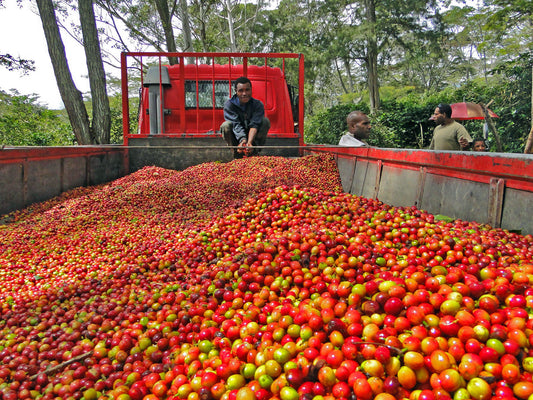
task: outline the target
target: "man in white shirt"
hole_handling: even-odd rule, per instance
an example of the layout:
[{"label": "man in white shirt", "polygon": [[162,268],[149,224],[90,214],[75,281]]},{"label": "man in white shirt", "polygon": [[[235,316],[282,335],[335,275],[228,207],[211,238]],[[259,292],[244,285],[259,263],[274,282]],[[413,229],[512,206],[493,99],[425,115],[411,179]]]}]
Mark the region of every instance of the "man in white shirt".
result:
[{"label": "man in white shirt", "polygon": [[362,147],[368,146],[368,144],[364,141],[369,138],[371,127],[370,121],[367,115],[360,111],[352,111],[347,117],[348,132],[341,137],[338,146]]}]

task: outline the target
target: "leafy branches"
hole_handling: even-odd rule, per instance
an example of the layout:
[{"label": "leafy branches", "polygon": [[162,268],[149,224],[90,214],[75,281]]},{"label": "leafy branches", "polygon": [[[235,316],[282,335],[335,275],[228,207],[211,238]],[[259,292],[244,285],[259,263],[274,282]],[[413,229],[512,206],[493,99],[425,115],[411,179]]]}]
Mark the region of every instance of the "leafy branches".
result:
[{"label": "leafy branches", "polygon": [[0,54],[0,66],[6,67],[9,71],[20,70],[24,75],[31,71],[35,71],[35,62],[32,60],[28,60],[17,58],[9,54]]}]

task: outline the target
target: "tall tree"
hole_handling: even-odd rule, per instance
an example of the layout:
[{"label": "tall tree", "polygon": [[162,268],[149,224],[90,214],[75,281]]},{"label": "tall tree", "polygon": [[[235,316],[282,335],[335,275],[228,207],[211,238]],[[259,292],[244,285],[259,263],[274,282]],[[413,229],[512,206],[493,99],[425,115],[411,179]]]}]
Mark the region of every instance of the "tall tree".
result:
[{"label": "tall tree", "polygon": [[365,61],[367,72],[367,78],[371,113],[376,111],[380,107],[378,70],[378,54],[379,56],[376,30],[377,26],[376,7],[375,0],[364,0],[364,3],[366,20],[365,24],[368,25],[366,32],[367,51],[366,54]]},{"label": "tall tree", "polygon": [[183,35],[183,40],[184,44],[183,49],[184,52],[190,52],[194,51],[193,47],[190,18],[188,9],[187,0],[179,0],[182,27]]},{"label": "tall tree", "polygon": [[[533,9],[531,1],[517,0],[490,0],[497,11],[488,18],[489,24],[493,23],[497,26],[514,27],[514,29],[503,29],[499,30],[499,38],[504,44],[503,51],[507,54],[511,52],[516,54],[516,52],[527,54],[531,59],[533,56]],[[533,64],[530,64],[532,81],[530,107],[531,123],[531,127],[525,149],[525,153],[531,153],[533,145]]]},{"label": "tall tree", "polygon": [[233,6],[231,0],[225,0],[225,12],[226,14],[229,39],[229,45],[230,49],[233,53],[237,51],[237,45],[235,35],[235,31],[233,17],[232,12]]},{"label": "tall tree", "polygon": [[434,12],[434,0],[408,0],[401,2],[382,0],[363,0],[349,4],[350,10],[360,9],[362,11],[354,14],[354,18],[350,21],[350,25],[354,31],[354,36],[356,43],[351,45],[352,56],[363,60],[366,66],[366,71],[371,112],[374,112],[380,108],[379,87],[379,76],[386,64],[395,63],[399,60],[391,55],[394,48],[402,48],[404,53],[414,46],[415,42],[428,30],[434,29],[428,22]]},{"label": "tall tree", "polygon": [[[338,99],[334,77],[331,73],[330,59],[327,52],[328,44],[324,41],[320,40],[322,29],[328,31],[332,30],[325,18],[333,13],[322,9],[323,5],[321,1],[309,0],[282,0],[276,9],[262,12],[264,17],[254,26],[255,38],[255,45],[263,51],[270,52],[280,52],[303,53],[305,57],[305,108],[306,114],[312,114],[318,109],[333,105]],[[287,69],[289,82],[296,82],[298,68]],[[331,40],[328,46],[334,46],[336,42]]]},{"label": "tall tree", "polygon": [[106,86],[106,78],[102,60],[102,56],[98,36],[92,0],[78,0],[79,7],[80,21],[87,64],[93,110],[92,117],[92,137],[97,144],[110,143],[111,114]]},{"label": "tall tree", "polygon": [[427,22],[432,28],[412,33],[407,32],[402,40],[401,44],[394,45],[389,51],[390,64],[382,72],[382,76],[390,85],[399,86],[411,86],[417,91],[431,92],[443,90],[446,86],[469,79],[475,71],[475,66],[470,59],[474,58],[471,54],[469,59],[464,54],[464,39],[450,29],[450,12],[445,16],[437,8],[434,14]]},{"label": "tall tree", "polygon": [[[306,58],[306,68],[311,59],[321,64],[322,73],[316,77],[326,86],[329,93],[338,93],[336,83],[341,91],[343,87],[351,92],[359,90],[358,81],[365,81],[372,113],[380,108],[379,88],[381,75],[388,64],[398,62],[399,58],[392,57],[392,49],[403,49],[402,56],[409,47],[415,48],[414,43],[421,34],[433,28],[428,22],[432,15],[435,1],[431,0],[408,0],[401,2],[385,0],[287,0],[280,3],[279,12],[283,12],[294,4],[299,11],[295,15],[285,17],[291,22],[311,16],[304,34],[298,32],[295,36],[289,27],[286,41],[295,43],[291,46],[305,48]],[[284,30],[274,32],[281,37],[285,35]],[[301,41],[307,35],[306,46],[302,46]],[[284,42],[278,38],[276,42]],[[282,22],[284,17],[278,17]]]},{"label": "tall tree", "polygon": [[172,25],[172,13],[169,7],[169,2],[166,0],[154,0],[155,6],[159,15],[160,20],[163,30],[166,41],[167,47],[168,52],[176,52],[176,45]]},{"label": "tall tree", "polygon": [[196,37],[201,38],[207,38],[209,42],[205,47],[209,47],[211,51],[252,52],[258,52],[260,50],[255,32],[255,26],[259,21],[265,6],[264,0],[259,0],[254,3],[249,3],[236,0],[225,0],[222,2],[199,0],[201,1],[193,1],[191,9],[191,20],[195,20],[196,24],[192,29]]},{"label": "tall tree", "polygon": [[57,22],[54,7],[52,0],[37,0],[37,4],[44,31],[48,49],[59,91],[75,135],[79,144],[90,144],[94,142],[89,122],[89,118],[83,100],[82,94],[76,87],[71,75],[66,56],[64,45],[62,41]]},{"label": "tall tree", "polygon": [[[172,15],[176,8],[169,9],[167,4],[168,17],[161,18],[154,1],[119,0],[96,0],[96,4],[108,14],[109,19],[102,22],[110,24],[117,35],[120,31],[117,25],[122,25],[124,30],[128,33],[130,45],[136,47],[149,47],[153,50],[161,52],[168,51],[176,46],[171,36],[168,36],[174,44],[169,47],[162,20],[164,19],[168,29],[173,29],[171,25]],[[128,43],[121,39],[117,45],[123,50],[128,50]],[[161,11],[166,14],[162,7]]]},{"label": "tall tree", "polygon": [[214,29],[210,29],[209,16],[216,7],[218,2],[214,0],[192,0],[190,7],[190,17],[191,25],[195,27],[194,31],[195,31],[194,35],[198,44],[197,47],[198,51],[208,52],[213,50],[213,43],[216,39],[216,35],[211,33]]},{"label": "tall tree", "polygon": [[[112,21],[119,20],[129,33],[129,37],[135,47],[144,47],[149,46],[160,52],[194,52],[191,24],[187,0],[151,0],[147,1],[129,0],[96,0],[97,5],[105,10],[109,17],[104,23],[110,24],[116,32],[116,24]],[[127,52],[129,45],[121,40],[118,46]],[[173,64],[177,63],[177,58],[171,57],[168,63]]]}]

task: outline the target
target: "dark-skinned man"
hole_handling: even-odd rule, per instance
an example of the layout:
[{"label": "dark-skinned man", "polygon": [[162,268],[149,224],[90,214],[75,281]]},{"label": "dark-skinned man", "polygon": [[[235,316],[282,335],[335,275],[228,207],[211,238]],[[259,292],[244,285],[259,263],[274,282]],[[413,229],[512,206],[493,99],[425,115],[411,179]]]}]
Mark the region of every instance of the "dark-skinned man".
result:
[{"label": "dark-skinned man", "polygon": [[247,77],[239,77],[234,82],[235,93],[231,99],[227,100],[224,106],[224,116],[225,122],[221,125],[220,130],[227,145],[237,147],[234,151],[234,158],[241,158],[246,155],[247,156],[257,154],[258,150],[254,146],[263,146],[270,128],[270,121],[266,118],[263,103],[259,100],[252,97],[252,83]]}]

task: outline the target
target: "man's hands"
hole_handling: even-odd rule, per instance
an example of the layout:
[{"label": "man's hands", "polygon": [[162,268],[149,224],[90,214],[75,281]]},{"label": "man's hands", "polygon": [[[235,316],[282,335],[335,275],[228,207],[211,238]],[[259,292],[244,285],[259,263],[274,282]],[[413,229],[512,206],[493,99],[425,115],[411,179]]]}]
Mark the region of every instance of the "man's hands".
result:
[{"label": "man's hands", "polygon": [[237,152],[243,154],[248,155],[248,154],[250,151],[249,146],[246,140],[244,140],[240,142],[238,146]]},{"label": "man's hands", "polygon": [[243,154],[247,156],[253,153],[253,144],[251,143],[249,143],[245,140],[243,140],[238,146],[237,152]]},{"label": "man's hands", "polygon": [[470,145],[470,144],[466,138],[459,138],[458,142],[463,150],[468,148]]},{"label": "man's hands", "polygon": [[239,149],[237,149],[237,152],[242,153],[248,156],[248,155],[252,154],[253,150],[253,141],[257,133],[257,128],[250,128],[247,139],[243,139],[238,145]]}]

